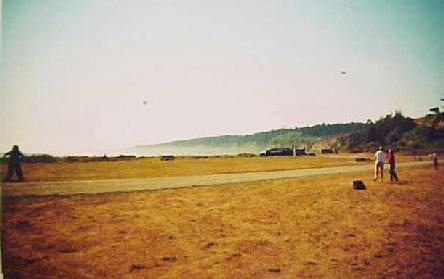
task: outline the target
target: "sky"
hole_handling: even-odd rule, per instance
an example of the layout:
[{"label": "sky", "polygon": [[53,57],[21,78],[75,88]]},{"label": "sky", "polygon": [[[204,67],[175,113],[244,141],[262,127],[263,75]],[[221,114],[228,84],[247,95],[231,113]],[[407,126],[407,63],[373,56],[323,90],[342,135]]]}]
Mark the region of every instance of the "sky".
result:
[{"label": "sky", "polygon": [[444,94],[444,1],[419,0],[365,1],[216,1],[206,0],[198,1],[138,0],[124,1],[102,0],[41,0],[37,1],[3,0],[2,5],[2,32],[0,102],[0,150],[8,151],[13,144],[18,144],[24,152],[38,152],[54,154],[98,154],[113,150],[119,150],[140,144],[151,144],[191,138],[229,134],[247,134],[279,128],[312,125],[321,123],[364,122],[399,110],[411,117],[424,116],[429,108],[441,105],[439,100]]}]

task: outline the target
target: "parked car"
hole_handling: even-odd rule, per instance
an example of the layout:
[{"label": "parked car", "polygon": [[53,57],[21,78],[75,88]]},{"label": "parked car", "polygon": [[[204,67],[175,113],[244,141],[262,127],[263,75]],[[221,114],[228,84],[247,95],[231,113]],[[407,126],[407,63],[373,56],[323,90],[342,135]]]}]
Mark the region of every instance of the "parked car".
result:
[{"label": "parked car", "polygon": [[175,159],[176,158],[172,155],[162,155],[160,158],[161,161],[170,161]]}]

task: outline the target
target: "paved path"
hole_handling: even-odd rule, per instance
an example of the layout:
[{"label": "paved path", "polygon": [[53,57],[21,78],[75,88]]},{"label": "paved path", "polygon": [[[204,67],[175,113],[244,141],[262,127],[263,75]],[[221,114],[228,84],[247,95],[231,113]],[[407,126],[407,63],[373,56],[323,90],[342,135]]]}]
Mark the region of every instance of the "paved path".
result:
[{"label": "paved path", "polygon": [[[89,194],[119,192],[127,192],[149,190],[155,190],[176,188],[192,186],[213,185],[274,179],[293,178],[317,175],[330,174],[347,173],[373,170],[373,164],[363,164],[365,165],[331,167],[265,172],[257,172],[226,174],[201,175],[197,176],[185,176],[146,178],[126,179],[116,179],[85,181],[53,182],[39,182],[7,183],[2,186],[2,194],[7,197],[30,196]],[[427,161],[423,162],[406,162],[397,164],[397,168],[428,165],[432,164]]]}]

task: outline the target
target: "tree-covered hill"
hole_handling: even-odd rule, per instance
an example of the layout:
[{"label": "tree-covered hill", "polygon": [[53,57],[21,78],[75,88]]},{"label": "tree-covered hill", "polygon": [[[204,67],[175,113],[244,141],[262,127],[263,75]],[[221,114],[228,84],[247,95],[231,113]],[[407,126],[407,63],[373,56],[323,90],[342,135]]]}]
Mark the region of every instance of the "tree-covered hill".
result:
[{"label": "tree-covered hill", "polygon": [[397,150],[410,151],[441,149],[444,145],[444,140],[442,126],[444,113],[429,115],[423,118],[415,120],[411,118],[403,116],[399,111],[394,114],[389,114],[375,122],[368,121],[365,126],[357,130],[353,131],[348,135],[340,139],[341,145],[349,150],[372,151],[381,146],[389,146]]}]

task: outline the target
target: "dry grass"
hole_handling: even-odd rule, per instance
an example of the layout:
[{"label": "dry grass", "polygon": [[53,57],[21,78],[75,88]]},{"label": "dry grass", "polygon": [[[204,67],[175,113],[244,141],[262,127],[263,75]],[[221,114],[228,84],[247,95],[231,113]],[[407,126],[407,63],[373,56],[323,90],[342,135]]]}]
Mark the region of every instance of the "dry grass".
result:
[{"label": "dry grass", "polygon": [[[298,179],[290,179],[151,192],[78,196],[64,198],[48,197],[4,200],[4,253],[6,278],[275,278],[442,278],[444,274],[444,176],[442,172],[424,168],[414,169],[400,169],[398,174],[405,183],[399,184],[369,182],[372,172]],[[351,180],[365,177],[368,188],[365,192],[351,190]]]},{"label": "dry grass", "polygon": [[[72,162],[74,163],[61,162],[45,164],[41,163],[33,164],[23,164],[26,181],[62,181],[85,180],[113,179],[124,178],[139,178],[195,175],[265,171],[287,170],[296,169],[363,164],[355,162],[354,158],[359,155],[369,157],[373,156],[370,154],[342,154],[340,155],[324,155],[312,157],[262,157],[244,158],[240,157],[226,158],[221,158],[213,157],[196,159],[192,157],[180,157],[173,161],[162,161],[158,158],[148,158],[126,161],[94,162]],[[412,156],[399,156],[398,161],[412,160]],[[3,174],[6,169],[6,165],[3,165]]]}]

